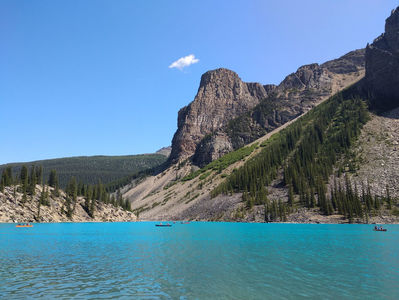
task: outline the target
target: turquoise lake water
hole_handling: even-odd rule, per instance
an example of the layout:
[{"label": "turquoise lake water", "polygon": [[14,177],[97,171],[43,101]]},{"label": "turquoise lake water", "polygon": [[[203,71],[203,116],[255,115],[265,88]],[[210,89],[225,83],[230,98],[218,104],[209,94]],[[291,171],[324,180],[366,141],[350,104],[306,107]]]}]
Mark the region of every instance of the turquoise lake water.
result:
[{"label": "turquoise lake water", "polygon": [[371,225],[260,224],[195,222],[188,224],[175,224],[169,228],[160,228],[149,222],[133,223],[79,223],[35,224],[33,228],[17,228],[12,224],[0,224],[0,299],[36,298],[73,298],[182,299],[293,299],[303,298],[326,299],[399,299],[399,225],[387,225],[388,232],[374,232]]}]

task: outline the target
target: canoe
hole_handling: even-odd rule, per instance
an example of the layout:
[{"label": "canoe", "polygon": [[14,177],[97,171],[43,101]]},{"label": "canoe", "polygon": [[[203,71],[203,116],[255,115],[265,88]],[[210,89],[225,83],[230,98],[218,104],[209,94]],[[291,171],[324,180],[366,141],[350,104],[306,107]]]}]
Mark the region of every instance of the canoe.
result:
[{"label": "canoe", "polygon": [[170,227],[173,225],[169,224],[155,224],[156,227]]},{"label": "canoe", "polygon": [[374,229],[374,231],[387,231],[387,229]]},{"label": "canoe", "polygon": [[16,227],[21,228],[29,228],[34,226],[32,225],[16,225]]}]

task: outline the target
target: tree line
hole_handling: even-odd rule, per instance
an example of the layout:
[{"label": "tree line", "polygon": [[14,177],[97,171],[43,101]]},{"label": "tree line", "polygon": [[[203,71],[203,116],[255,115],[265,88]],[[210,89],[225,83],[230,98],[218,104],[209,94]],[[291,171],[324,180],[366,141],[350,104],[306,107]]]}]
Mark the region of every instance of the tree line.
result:
[{"label": "tree line", "polygon": [[[0,180],[0,192],[4,192],[5,187],[9,186],[13,188],[14,198],[16,198],[16,191],[22,193],[22,203],[26,203],[28,195],[32,197],[36,194],[36,185],[41,185],[41,192],[38,203],[38,214],[40,214],[40,206],[45,205],[50,206],[49,195],[56,197],[60,197],[59,178],[56,170],[51,170],[47,181],[43,181],[43,170],[42,166],[37,166],[31,165],[30,171],[26,165],[23,165],[18,175],[13,177],[12,168],[8,167],[3,170]],[[84,202],[83,207],[90,216],[94,218],[94,214],[96,207],[96,201],[122,208],[125,210],[131,211],[130,203],[127,199],[123,199],[122,195],[119,190],[113,194],[109,194],[99,178],[97,185],[84,184],[77,181],[73,175],[69,180],[65,189],[66,198],[63,209],[67,216],[71,218],[74,214],[77,202],[77,197],[80,196],[84,198]]]},{"label": "tree line", "polygon": [[261,145],[264,149],[256,156],[245,163],[242,167],[233,171],[227,179],[214,189],[211,194],[213,197],[221,193],[243,193],[243,199],[248,209],[254,205],[265,205],[265,219],[269,220],[281,215],[280,221],[284,219],[284,212],[288,211],[284,204],[279,202],[273,203],[267,199],[267,187],[282,171],[283,177],[283,185],[288,189],[288,199],[287,206],[291,207],[299,194],[299,203],[307,207],[319,207],[322,213],[329,214],[336,212],[345,216],[349,219],[356,217],[362,217],[370,213],[370,207],[379,208],[384,202],[391,203],[390,197],[385,196],[371,196],[371,190],[367,187],[360,198],[358,191],[353,191],[349,182],[343,188],[338,184],[332,188],[331,196],[327,196],[327,184],[338,159],[347,152],[360,133],[362,127],[369,119],[367,104],[362,100],[355,97],[344,98],[343,93],[339,93],[306,114],[297,121],[273,136]]}]

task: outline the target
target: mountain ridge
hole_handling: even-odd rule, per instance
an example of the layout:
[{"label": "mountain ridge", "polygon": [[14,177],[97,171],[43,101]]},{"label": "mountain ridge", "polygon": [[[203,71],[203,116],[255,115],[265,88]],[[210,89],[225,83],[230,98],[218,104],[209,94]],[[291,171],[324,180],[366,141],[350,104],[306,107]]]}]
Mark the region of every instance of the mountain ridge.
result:
[{"label": "mountain ridge", "polygon": [[[348,53],[337,59],[329,61],[323,64],[310,64],[299,67],[297,71],[288,75],[279,85],[264,85],[253,82],[249,83],[243,82],[235,72],[222,68],[206,72],[202,75],[199,89],[193,101],[178,112],[178,128],[172,140],[172,151],[169,161],[174,162],[193,156],[193,160],[196,165],[202,166],[221,156],[250,142],[310,109],[326,97],[343,88],[355,80],[361,78],[364,73],[364,49],[359,49]],[[234,120],[240,118],[246,118],[249,113],[246,128],[235,128],[231,125]],[[256,110],[266,110],[271,111],[266,119],[258,119]],[[240,131],[244,131],[241,135]]]},{"label": "mountain ridge", "polygon": [[[202,141],[210,141],[209,145],[214,145],[212,138],[217,135],[222,136],[222,146],[229,149],[218,158],[211,156],[205,146],[203,152],[211,158],[202,164],[197,162],[202,168],[193,164],[188,152],[163,172],[135,184],[124,193],[125,197],[131,201],[132,207],[142,220],[186,219],[199,220],[245,221],[256,222],[274,221],[326,223],[370,222],[399,223],[398,191],[394,188],[397,177],[392,178],[393,185],[384,187],[384,181],[392,172],[385,172],[384,165],[395,166],[396,155],[384,156],[382,163],[378,153],[378,147],[362,154],[370,156],[371,161],[381,163],[380,167],[362,168],[371,162],[358,158],[356,148],[364,149],[363,145],[367,145],[366,131],[376,136],[375,140],[385,139],[388,152],[395,153],[398,143],[394,130],[399,130],[399,124],[370,112],[371,121],[366,121],[364,107],[367,100],[371,103],[381,100],[381,96],[374,92],[373,85],[367,86],[367,82],[373,78],[373,60],[377,59],[379,66],[383,66],[384,56],[377,57],[369,50],[380,45],[374,44],[363,50],[350,52],[337,60],[325,63],[324,67],[314,64],[303,66],[298,71],[287,76],[280,91],[288,104],[294,106],[292,100],[292,92],[298,96],[299,104],[312,106],[303,116],[293,116],[292,120],[263,136],[264,132],[258,132],[262,137],[254,141],[255,135],[244,141],[246,146],[235,151],[228,136],[228,132],[205,132]],[[277,179],[270,185],[258,186],[258,190],[251,185],[259,185],[259,173],[247,174],[239,170],[261,153],[263,148],[270,144],[274,145],[284,129],[290,126],[301,128],[297,123],[309,113],[303,138],[318,137],[319,141],[314,152],[310,152],[308,159],[317,169],[318,179],[306,193],[295,173],[295,161],[290,160],[291,169],[287,174],[283,163],[270,174]],[[308,102],[306,85],[322,87],[328,82],[328,74],[331,70],[341,81],[348,72],[354,75],[349,81],[347,77],[339,84],[326,86],[331,88],[330,92],[344,90],[332,97],[330,93],[325,93],[324,99],[330,97],[328,101]],[[212,193],[216,187],[235,174],[242,176],[250,176],[247,190],[227,184],[222,194]],[[251,128],[243,126],[242,119],[253,120],[254,111],[246,112],[234,120],[242,129],[243,134],[251,133]],[[303,150],[317,140],[310,139],[308,144],[301,144],[301,148],[293,148],[287,159],[299,154],[307,156]],[[254,107],[259,116],[268,118],[267,105],[276,103],[271,97],[264,110]],[[395,82],[399,72],[398,68],[385,77],[388,84]],[[384,123],[384,133],[375,132],[370,124]],[[334,147],[330,142],[343,147],[334,157]],[[399,23],[396,17],[398,13],[395,9],[389,19]],[[377,172],[367,179],[364,174],[371,171]],[[317,164],[319,160],[328,164],[324,168]],[[359,64],[366,62],[365,69],[359,70]],[[274,86],[270,94],[278,92],[278,86]],[[302,89],[302,94],[296,92],[295,88]],[[308,171],[312,173],[312,168],[307,165]],[[397,114],[389,113],[387,118]],[[390,28],[398,28],[394,23]],[[391,87],[395,93],[395,84]],[[381,180],[372,180],[374,176]],[[321,88],[320,93],[326,92]],[[326,137],[327,144],[323,144]]]}]

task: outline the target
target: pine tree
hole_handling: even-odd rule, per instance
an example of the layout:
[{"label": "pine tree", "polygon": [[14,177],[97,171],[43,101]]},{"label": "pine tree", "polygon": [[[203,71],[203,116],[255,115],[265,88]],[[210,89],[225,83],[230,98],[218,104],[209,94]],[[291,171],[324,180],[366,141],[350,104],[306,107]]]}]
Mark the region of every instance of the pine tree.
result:
[{"label": "pine tree", "polygon": [[21,202],[23,203],[26,203],[27,199],[26,189],[25,191],[24,189],[22,198]]},{"label": "pine tree", "polygon": [[[37,215],[36,219],[38,222],[40,218],[41,206],[41,200],[39,197],[39,201],[37,203]],[[43,194],[43,191],[42,192]]]},{"label": "pine tree", "polygon": [[90,213],[92,218],[94,218],[95,206],[95,201],[94,197],[91,201],[90,206]]},{"label": "pine tree", "polygon": [[28,191],[30,195],[35,195],[36,189],[37,178],[36,177],[35,167],[33,166],[32,165],[29,178],[28,182],[29,181]]},{"label": "pine tree", "polygon": [[5,186],[3,178],[1,178],[0,181],[0,192],[4,193],[4,190]]},{"label": "pine tree", "polygon": [[91,207],[92,193],[92,189],[90,185],[87,190],[85,202],[85,205],[86,209],[89,213],[91,216]]},{"label": "pine tree", "polygon": [[22,191],[24,193],[26,193],[28,185],[28,169],[24,164],[21,168],[20,173],[20,179]]},{"label": "pine tree", "polygon": [[76,178],[73,176],[72,176],[68,183],[66,190],[67,198],[67,213],[68,217],[72,217],[72,215],[74,211],[76,206],[77,196],[77,187]]},{"label": "pine tree", "polygon": [[13,183],[12,171],[11,167],[7,167],[2,171],[2,175],[0,179],[0,191],[4,192],[4,187],[9,186],[11,186]]},{"label": "pine tree", "polygon": [[131,205],[129,200],[127,199],[125,199],[125,202],[124,209],[128,211],[131,211]]},{"label": "pine tree", "polygon": [[55,169],[54,169],[50,171],[48,183],[49,186],[54,188],[58,186],[58,178],[57,173]]},{"label": "pine tree", "polygon": [[292,208],[294,201],[294,193],[292,185],[289,185],[288,201],[288,203]]},{"label": "pine tree", "polygon": [[37,182],[37,184],[42,185],[43,181],[43,170],[42,166],[37,166],[35,169],[36,176]]},{"label": "pine tree", "polygon": [[5,180],[4,182],[5,186],[10,186],[14,184],[13,179],[12,169],[11,167],[7,167],[5,170]]},{"label": "pine tree", "polygon": [[59,182],[57,173],[55,169],[54,169],[52,170],[51,170],[49,175],[48,184],[51,187],[53,187],[53,192],[54,196],[58,197],[59,195]]},{"label": "pine tree", "polygon": [[388,210],[391,210],[392,208],[392,201],[389,190],[388,185],[386,185],[386,196],[387,206]]},{"label": "pine tree", "polygon": [[310,196],[310,207],[313,208],[316,206],[315,194],[313,189],[311,189]]}]

